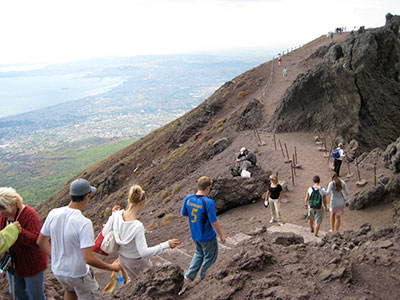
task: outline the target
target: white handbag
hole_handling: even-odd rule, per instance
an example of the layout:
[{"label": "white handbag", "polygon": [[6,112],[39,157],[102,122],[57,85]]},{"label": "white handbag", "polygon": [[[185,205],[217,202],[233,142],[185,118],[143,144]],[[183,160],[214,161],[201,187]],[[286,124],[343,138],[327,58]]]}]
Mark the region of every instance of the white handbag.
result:
[{"label": "white handbag", "polygon": [[[119,250],[119,246],[116,242],[114,232],[115,231],[111,230],[105,235],[100,248],[105,252],[109,254],[116,252]],[[114,218],[113,220],[113,230],[114,228]],[[114,217],[116,216],[111,216]]]}]

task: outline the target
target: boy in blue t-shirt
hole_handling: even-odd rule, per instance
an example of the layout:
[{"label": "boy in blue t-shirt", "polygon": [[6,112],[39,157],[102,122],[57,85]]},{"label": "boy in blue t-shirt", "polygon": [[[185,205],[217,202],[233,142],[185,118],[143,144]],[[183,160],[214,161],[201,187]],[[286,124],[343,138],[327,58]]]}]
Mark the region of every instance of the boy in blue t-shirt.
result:
[{"label": "boy in blue t-shirt", "polygon": [[218,234],[223,244],[226,242],[225,237],[217,220],[214,200],[207,197],[210,191],[212,182],[210,178],[203,175],[198,181],[198,190],[196,194],[190,194],[186,196],[181,210],[181,214],[188,217],[191,236],[195,244],[196,249],[189,268],[185,275],[185,278],[194,281],[197,273],[201,268],[200,278],[204,279],[208,268],[216,261],[218,254],[218,243],[215,235]]}]

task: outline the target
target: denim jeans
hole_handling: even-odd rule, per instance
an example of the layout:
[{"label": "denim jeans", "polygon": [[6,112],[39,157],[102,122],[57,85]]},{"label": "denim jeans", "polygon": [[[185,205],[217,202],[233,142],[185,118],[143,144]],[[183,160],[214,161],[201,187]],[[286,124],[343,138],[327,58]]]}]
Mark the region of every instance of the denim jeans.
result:
[{"label": "denim jeans", "polygon": [[189,280],[193,281],[201,267],[200,278],[205,279],[206,272],[211,265],[216,261],[218,254],[218,244],[216,236],[214,239],[208,242],[198,242],[194,241],[196,247],[194,255],[191,262],[188,270],[185,275]]},{"label": "denim jeans", "polygon": [[[18,278],[14,274],[15,294],[17,300],[46,300],[43,289],[43,279],[44,271],[34,276],[22,278]],[[7,274],[10,287],[10,292],[12,296],[12,280],[11,275],[8,271]]]}]

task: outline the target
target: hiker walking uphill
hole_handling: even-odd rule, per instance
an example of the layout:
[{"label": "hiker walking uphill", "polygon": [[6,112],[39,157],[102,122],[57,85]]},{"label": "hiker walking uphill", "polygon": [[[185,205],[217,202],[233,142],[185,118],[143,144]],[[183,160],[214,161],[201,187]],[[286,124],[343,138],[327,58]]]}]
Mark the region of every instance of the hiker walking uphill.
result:
[{"label": "hiker walking uphill", "polygon": [[307,219],[309,222],[311,232],[317,237],[323,219],[324,213],[324,207],[326,212],[328,209],[326,196],[321,193],[320,181],[320,177],[317,175],[313,177],[313,186],[309,187],[305,198],[305,206],[308,210]]},{"label": "hiker walking uphill", "polygon": [[337,148],[333,151],[332,155],[334,159],[334,172],[339,176],[341,175],[339,174],[343,159],[345,156],[342,143],[339,143]]},{"label": "hiker walking uphill", "polygon": [[251,151],[244,147],[242,147],[238,156],[237,157],[236,162],[238,163],[241,170],[247,170],[247,169],[256,165],[257,161],[255,154]]},{"label": "hiker walking uphill", "polygon": [[[70,189],[71,200],[69,205],[51,210],[46,219],[41,230],[37,243],[52,259],[51,269],[56,278],[65,290],[64,299],[100,299],[101,296],[99,286],[89,265],[98,268],[111,271],[119,271],[122,267],[117,263],[109,264],[102,261],[93,254],[92,248],[94,244],[94,235],[92,222],[87,218],[83,216],[82,211],[87,204],[91,195],[96,192],[96,188],[90,186],[89,182],[84,179],[78,179],[71,182]],[[50,246],[49,237],[52,241]]]},{"label": "hiker walking uphill", "polygon": [[[188,270],[185,274],[185,279],[193,282],[199,270],[201,269],[200,276],[201,280],[205,278],[207,269],[216,261],[218,254],[218,244],[216,234],[218,234],[223,244],[224,244],[226,240],[218,221],[217,221],[215,205],[214,201],[208,197],[211,188],[212,182],[210,178],[205,176],[201,176],[198,181],[198,190],[196,194],[190,194],[185,197],[181,211],[182,216],[187,216],[189,222],[191,239],[192,238],[195,245],[195,251]],[[180,292],[183,293],[186,287]]]}]

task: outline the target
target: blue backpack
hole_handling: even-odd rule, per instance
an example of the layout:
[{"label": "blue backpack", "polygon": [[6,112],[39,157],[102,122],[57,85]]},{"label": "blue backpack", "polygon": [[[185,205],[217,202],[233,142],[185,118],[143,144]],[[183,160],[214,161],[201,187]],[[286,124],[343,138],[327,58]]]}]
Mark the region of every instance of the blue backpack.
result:
[{"label": "blue backpack", "polygon": [[332,157],[336,159],[340,157],[340,155],[339,150],[334,150],[332,153]]}]

